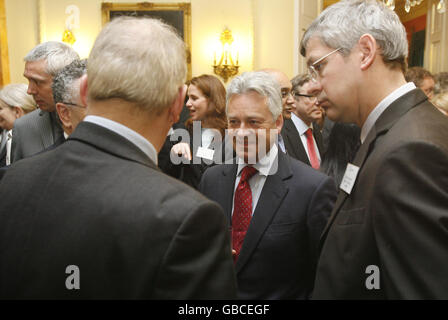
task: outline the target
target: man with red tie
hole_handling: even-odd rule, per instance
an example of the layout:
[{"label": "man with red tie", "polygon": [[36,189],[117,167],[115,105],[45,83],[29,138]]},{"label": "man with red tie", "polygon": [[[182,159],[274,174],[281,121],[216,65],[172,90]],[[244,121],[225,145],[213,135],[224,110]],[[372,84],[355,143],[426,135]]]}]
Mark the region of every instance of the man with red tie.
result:
[{"label": "man with red tie", "polygon": [[316,105],[317,98],[308,92],[311,80],[309,75],[298,75],[291,80],[292,86],[292,94],[294,98],[294,106],[291,119],[285,122],[282,131],[282,135],[285,141],[285,145],[289,155],[311,166],[315,169],[319,169],[322,156],[322,136],[318,127],[313,124],[323,117],[321,107]]},{"label": "man with red tie", "polygon": [[227,217],[232,238],[232,245],[238,285],[238,297],[242,299],[307,299],[311,294],[316,266],[318,241],[332,209],[336,195],[334,182],[328,177],[281,152],[275,143],[283,124],[281,93],[279,84],[272,76],[264,72],[247,72],[235,78],[230,84],[227,90],[227,115],[229,132],[237,157],[233,163],[221,165],[210,168],[204,173],[199,189],[202,193],[222,206]]}]

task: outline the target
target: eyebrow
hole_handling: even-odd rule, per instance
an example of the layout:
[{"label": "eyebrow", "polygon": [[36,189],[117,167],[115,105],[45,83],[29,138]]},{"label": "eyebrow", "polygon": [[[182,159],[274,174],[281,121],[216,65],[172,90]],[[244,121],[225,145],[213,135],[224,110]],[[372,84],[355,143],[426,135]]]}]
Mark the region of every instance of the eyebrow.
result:
[{"label": "eyebrow", "polygon": [[37,76],[32,74],[28,74],[25,72],[24,71],[23,75],[25,78],[34,80],[45,81],[46,79],[47,78]]}]

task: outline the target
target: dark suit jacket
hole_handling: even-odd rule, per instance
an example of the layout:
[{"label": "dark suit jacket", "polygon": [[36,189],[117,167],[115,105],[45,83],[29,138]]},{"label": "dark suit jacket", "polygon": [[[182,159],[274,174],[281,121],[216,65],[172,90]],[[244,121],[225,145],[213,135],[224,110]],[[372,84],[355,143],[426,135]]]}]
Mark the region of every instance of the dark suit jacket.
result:
[{"label": "dark suit jacket", "polygon": [[7,130],[2,130],[1,129],[0,134],[2,138],[0,142],[0,167],[2,167],[6,165],[6,148],[7,134]]},{"label": "dark suit jacket", "polygon": [[[442,116],[427,99],[421,89],[415,89],[392,103],[378,119],[359,150],[353,162],[360,170],[350,196],[341,190],[331,218],[322,238],[322,247],[315,284],[314,299],[448,299],[448,279],[447,275],[448,255],[448,119]],[[374,283],[374,278],[367,278],[378,274],[366,273],[366,268],[372,264],[379,268],[380,289],[367,290],[365,282]]]},{"label": "dark suit jacket", "polygon": [[15,121],[13,131],[13,136],[11,148],[11,164],[19,160],[36,154],[46,149],[55,143],[63,135],[63,131],[58,121],[54,112],[48,112],[37,109],[32,112],[21,117]]},{"label": "dark suit jacket", "polygon": [[[0,298],[124,299],[210,299],[234,297],[236,289],[229,238],[224,215],[220,207],[192,189],[163,174],[147,156],[131,142],[111,130],[83,121],[65,143],[54,149],[13,164],[0,182],[0,194],[4,195],[0,209]],[[69,275],[64,272],[70,264],[80,268],[80,290],[66,290],[65,282]]]},{"label": "dark suit jacket", "polygon": [[[277,173],[267,177],[257,204],[236,265],[239,298],[246,299],[304,299],[308,298],[312,288],[317,258],[317,249],[318,241],[332,209],[336,196],[336,191],[333,181],[328,177],[279,151]],[[233,165],[221,165],[210,168],[204,173],[199,189],[204,194],[211,199],[219,203],[224,209],[229,225],[231,223],[233,196],[237,170],[237,164]]]},{"label": "dark suit jacket", "polygon": [[[299,160],[308,165],[311,166],[310,162],[308,157],[304,146],[302,142],[298,131],[291,119],[285,119],[281,133],[284,141],[287,154],[296,159]],[[316,141],[317,147],[322,159],[324,155],[323,153],[322,142],[322,136],[320,132],[316,126],[314,131],[313,129],[313,135]]]}]

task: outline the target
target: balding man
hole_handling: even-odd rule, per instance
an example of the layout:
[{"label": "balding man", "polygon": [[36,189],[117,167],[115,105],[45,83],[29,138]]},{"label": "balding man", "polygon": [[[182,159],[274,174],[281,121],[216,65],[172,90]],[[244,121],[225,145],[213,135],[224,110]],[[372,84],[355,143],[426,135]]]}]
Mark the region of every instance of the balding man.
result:
[{"label": "balding man", "polygon": [[[282,101],[282,115],[284,121],[290,121],[294,106],[294,101],[293,97],[291,93],[292,85],[286,74],[280,70],[267,68],[259,71],[265,72],[271,75],[278,83],[280,85]],[[290,153],[283,138],[283,132],[278,135],[278,143],[280,150],[286,153]]]},{"label": "balding man", "polygon": [[233,299],[237,293],[232,262],[229,233],[222,208],[186,185],[162,173],[157,166],[157,153],[161,148],[172,125],[178,121],[186,92],[184,84],[187,69],[184,43],[172,28],[158,20],[120,17],[115,19],[102,30],[94,44],[88,60],[88,77],[81,80],[81,101],[84,106],[89,101],[88,114],[64,144],[55,149],[13,164],[0,183],[2,199],[0,219],[0,299]]},{"label": "balding man", "polygon": [[32,95],[40,110],[36,110],[22,117],[15,122],[13,130],[13,137],[11,151],[11,163],[38,153],[51,146],[63,138],[63,131],[57,117],[53,95],[51,86],[54,78],[64,67],[73,61],[79,59],[78,54],[69,46],[61,42],[49,41],[38,45],[29,52],[25,58],[25,66],[24,77],[28,79],[28,94]]}]

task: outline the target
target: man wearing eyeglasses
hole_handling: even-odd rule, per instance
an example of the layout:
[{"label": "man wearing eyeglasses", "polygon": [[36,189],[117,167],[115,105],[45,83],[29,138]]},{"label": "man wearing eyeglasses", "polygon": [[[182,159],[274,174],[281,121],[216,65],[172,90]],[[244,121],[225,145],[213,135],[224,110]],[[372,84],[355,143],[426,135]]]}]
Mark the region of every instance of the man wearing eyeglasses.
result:
[{"label": "man wearing eyeglasses", "polygon": [[[80,87],[81,79],[87,72],[87,59],[82,60],[76,60],[67,66],[63,68],[61,72],[56,76],[53,82],[52,87],[54,101],[56,105],[56,110],[64,132],[64,140],[74,131],[77,126],[84,118],[87,112],[87,107],[82,105],[80,94]],[[63,141],[59,141],[54,144],[62,143]]]},{"label": "man wearing eyeglasses", "polygon": [[292,93],[295,102],[293,111],[291,115],[291,120],[284,122],[282,133],[285,143],[286,149],[289,150],[288,154],[293,157],[311,166],[315,169],[319,169],[321,160],[322,140],[322,136],[318,128],[312,125],[323,116],[320,108],[316,104],[316,97],[308,93],[311,79],[307,74],[295,76],[292,80]]},{"label": "man wearing eyeglasses", "polygon": [[408,47],[405,30],[397,15],[380,1],[368,0],[340,1],[329,7],[310,25],[301,42],[301,54],[306,58],[313,81],[311,91],[332,121],[355,123],[361,128],[361,146],[352,164],[347,166],[335,207],[321,238],[319,260],[313,295],[314,299],[448,299],[448,278],[445,273],[448,260],[448,122],[432,105],[425,94],[412,83],[407,83],[404,77]]},{"label": "man wearing eyeglasses", "polygon": [[[259,71],[265,72],[269,74],[279,83],[281,91],[282,103],[283,113],[282,111],[283,121],[290,121],[292,113],[294,109],[294,100],[291,93],[292,86],[290,81],[286,74],[280,70],[272,69],[263,69]],[[283,137],[283,131],[278,136],[278,145],[281,151],[289,154],[291,150],[287,146]]]}]

